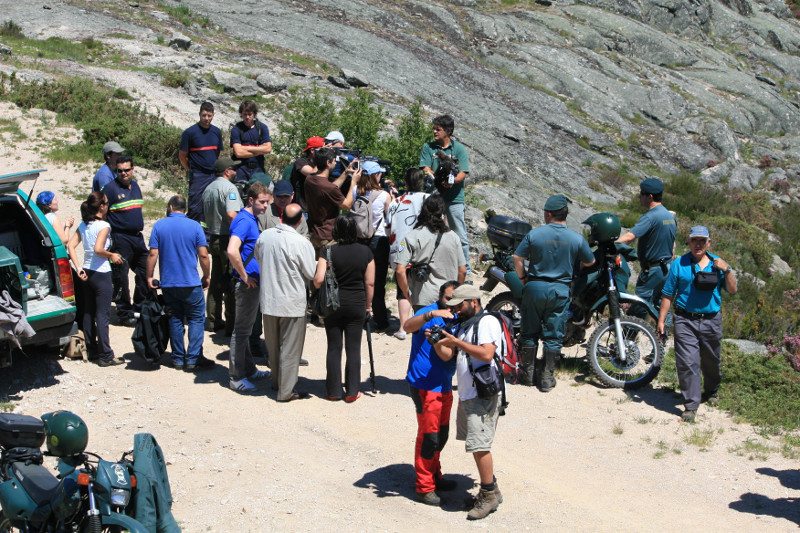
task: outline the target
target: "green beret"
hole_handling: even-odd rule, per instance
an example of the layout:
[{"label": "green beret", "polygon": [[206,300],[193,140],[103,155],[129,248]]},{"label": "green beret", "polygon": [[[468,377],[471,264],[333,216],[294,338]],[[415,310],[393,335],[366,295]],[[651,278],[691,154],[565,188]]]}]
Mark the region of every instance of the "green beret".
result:
[{"label": "green beret", "polygon": [[643,193],[648,194],[659,194],[663,193],[664,188],[662,183],[659,179],[653,178],[648,178],[641,182],[640,189]]},{"label": "green beret", "polygon": [[545,211],[549,211],[551,212],[559,210],[567,206],[568,202],[566,197],[562,194],[556,194],[549,197],[545,203],[544,208]]},{"label": "green beret", "polygon": [[258,172],[253,174],[248,182],[248,186],[253,184],[256,182],[260,182],[268,186],[272,185],[272,179],[270,175],[266,173],[262,172]]}]

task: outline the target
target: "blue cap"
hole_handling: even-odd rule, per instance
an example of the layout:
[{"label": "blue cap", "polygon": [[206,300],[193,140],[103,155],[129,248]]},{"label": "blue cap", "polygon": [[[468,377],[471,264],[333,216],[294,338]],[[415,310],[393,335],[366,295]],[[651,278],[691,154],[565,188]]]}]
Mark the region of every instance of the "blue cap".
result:
[{"label": "blue cap", "polygon": [[690,230],[689,238],[702,238],[709,239],[710,237],[708,228],[704,226],[693,226]]},{"label": "blue cap", "polygon": [[642,181],[640,185],[640,189],[643,193],[648,194],[654,194],[652,195],[663,193],[664,188],[663,184],[659,179],[655,178],[649,178]]},{"label": "blue cap", "polygon": [[50,191],[43,191],[39,193],[36,199],[36,203],[42,205],[50,205],[54,197],[54,193]]},{"label": "blue cap", "polygon": [[377,162],[373,161],[367,161],[363,163],[362,169],[363,167],[363,172],[369,175],[375,174],[381,172],[386,172],[386,169],[380,166]]},{"label": "blue cap", "polygon": [[274,196],[288,196],[293,194],[294,192],[293,186],[289,180],[281,180],[275,183],[273,192]]}]

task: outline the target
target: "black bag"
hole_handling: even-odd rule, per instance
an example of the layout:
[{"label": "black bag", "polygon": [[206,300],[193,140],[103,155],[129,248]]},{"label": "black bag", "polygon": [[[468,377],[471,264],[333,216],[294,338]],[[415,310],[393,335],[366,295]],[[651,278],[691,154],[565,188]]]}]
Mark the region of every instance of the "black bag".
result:
[{"label": "black bag", "polygon": [[329,244],[325,249],[327,265],[324,280],[320,288],[314,291],[311,302],[313,311],[319,316],[324,318],[329,316],[339,309],[340,305],[338,281],[336,279],[331,258],[331,247]]},{"label": "black bag", "polygon": [[430,258],[427,262],[412,264],[409,268],[409,274],[410,278],[420,283],[423,283],[427,281],[430,274],[430,263],[441,241],[443,234],[442,232],[438,233],[434,248]]},{"label": "black bag", "polygon": [[[712,270],[710,272],[704,271],[697,271],[697,265],[693,261],[692,265],[693,277],[693,285],[695,289],[706,292],[715,290],[719,283],[719,276],[717,270],[712,266]],[[712,265],[713,265],[713,258],[712,260]]]},{"label": "black bag", "polygon": [[[490,399],[501,393],[500,415],[505,415],[505,409],[508,405],[506,397],[506,392],[504,375],[500,370],[502,367],[502,362],[495,351],[491,363],[474,369],[471,362],[471,357],[467,355],[468,368],[472,376],[478,397],[482,399]],[[470,320],[474,320],[472,344],[478,345],[478,327],[481,319],[489,313],[482,311]]]},{"label": "black bag", "polygon": [[131,338],[135,353],[151,364],[158,364],[162,355],[166,350],[169,339],[169,329],[167,311],[161,296],[157,294],[156,298],[148,297],[142,303],[142,307]]}]

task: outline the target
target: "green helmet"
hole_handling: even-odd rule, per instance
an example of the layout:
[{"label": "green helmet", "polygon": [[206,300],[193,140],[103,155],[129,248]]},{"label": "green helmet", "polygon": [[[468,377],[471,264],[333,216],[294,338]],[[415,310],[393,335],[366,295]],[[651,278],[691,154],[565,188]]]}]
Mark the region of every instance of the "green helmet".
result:
[{"label": "green helmet", "polygon": [[46,414],[41,417],[44,423],[47,449],[50,454],[59,457],[67,457],[81,454],[85,450],[88,440],[88,429],[84,421],[74,413],[62,410]]},{"label": "green helmet", "polygon": [[599,244],[612,242],[619,238],[621,231],[621,224],[619,219],[615,214],[609,213],[597,213],[586,219],[583,223],[588,226],[588,230],[585,235],[590,246],[594,246]]}]

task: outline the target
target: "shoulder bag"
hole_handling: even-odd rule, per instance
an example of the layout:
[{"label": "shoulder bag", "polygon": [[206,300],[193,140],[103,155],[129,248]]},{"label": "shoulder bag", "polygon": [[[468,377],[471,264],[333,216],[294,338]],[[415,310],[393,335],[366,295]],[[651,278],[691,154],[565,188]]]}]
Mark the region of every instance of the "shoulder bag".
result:
[{"label": "shoulder bag", "polygon": [[319,316],[324,318],[329,316],[339,309],[340,305],[338,281],[336,279],[331,257],[331,245],[325,246],[326,259],[327,263],[324,281],[320,288],[315,290],[312,296],[312,310]]}]

